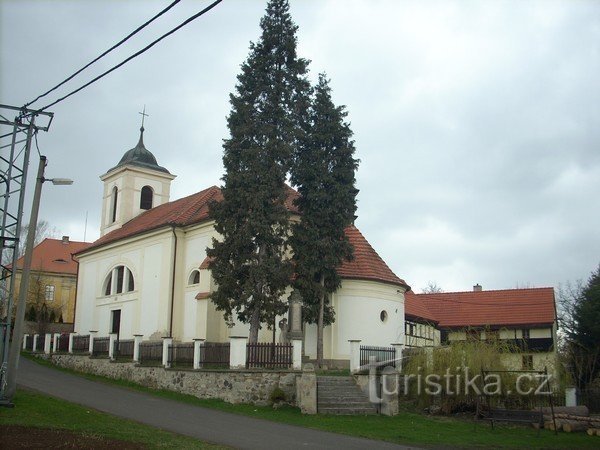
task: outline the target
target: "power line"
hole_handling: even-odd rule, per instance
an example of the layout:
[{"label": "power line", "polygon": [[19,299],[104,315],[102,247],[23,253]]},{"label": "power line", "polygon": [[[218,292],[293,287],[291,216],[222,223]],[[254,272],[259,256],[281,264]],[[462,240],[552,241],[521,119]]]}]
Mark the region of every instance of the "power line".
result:
[{"label": "power line", "polygon": [[148,50],[159,42],[177,31],[183,27],[212,9],[217,5],[223,1],[221,0],[216,0],[206,8],[187,19],[179,25],[163,35],[145,47],[124,60],[120,63],[96,77],[87,83],[75,90],[53,102],[34,112],[39,113],[57,104],[94,83],[102,78]]},{"label": "power line", "polygon": [[27,107],[41,98],[46,96],[60,87],[72,79],[94,63],[96,62],[128,40],[152,22],[164,14],[182,0],[176,0],[168,6],[146,22],[140,26],[124,38],[107,50],[83,67],[61,82],[46,92],[40,95],[33,100],[25,104],[24,107]]}]

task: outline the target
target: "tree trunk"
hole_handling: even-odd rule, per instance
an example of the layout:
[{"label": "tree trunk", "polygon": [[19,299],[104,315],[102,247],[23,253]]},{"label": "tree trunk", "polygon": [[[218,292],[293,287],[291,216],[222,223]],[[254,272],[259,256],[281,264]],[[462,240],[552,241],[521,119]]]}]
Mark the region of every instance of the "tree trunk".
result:
[{"label": "tree trunk", "polygon": [[251,317],[250,323],[249,338],[250,343],[258,343],[258,334],[260,326],[260,311],[257,307],[253,313]]},{"label": "tree trunk", "polygon": [[[325,295],[324,293],[320,295],[319,311],[317,323],[317,365],[320,369],[323,364],[323,343],[324,321],[324,309]],[[320,282],[321,286],[324,286],[324,276],[321,276],[321,280]]]}]

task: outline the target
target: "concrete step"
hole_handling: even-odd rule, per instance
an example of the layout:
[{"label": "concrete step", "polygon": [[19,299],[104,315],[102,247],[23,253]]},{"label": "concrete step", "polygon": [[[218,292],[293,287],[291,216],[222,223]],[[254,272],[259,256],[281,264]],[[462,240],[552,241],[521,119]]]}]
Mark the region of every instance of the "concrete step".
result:
[{"label": "concrete step", "polygon": [[354,384],[355,382],[353,377],[347,376],[317,376],[317,379],[319,383],[333,383],[337,384],[344,383],[349,383]]},{"label": "concrete step", "polygon": [[318,402],[318,406],[319,410],[322,408],[349,408],[353,409],[358,408],[363,408],[372,409],[375,407],[372,404],[363,400],[364,401],[354,401],[341,403],[337,402],[321,401]]},{"label": "concrete step", "polygon": [[348,415],[365,415],[376,414],[376,409],[374,405],[369,402],[366,394],[362,392],[355,382],[354,377],[319,376],[317,379],[317,387],[318,401],[317,408],[319,413],[325,414]]},{"label": "concrete step", "polygon": [[339,403],[343,405],[353,403],[368,403],[370,404],[368,400],[364,397],[320,397],[317,401],[318,404],[325,403]]},{"label": "concrete step", "polygon": [[319,414],[346,415],[375,415],[376,413],[375,408],[365,408],[367,407],[359,408],[344,408],[339,406],[337,407],[319,408]]}]

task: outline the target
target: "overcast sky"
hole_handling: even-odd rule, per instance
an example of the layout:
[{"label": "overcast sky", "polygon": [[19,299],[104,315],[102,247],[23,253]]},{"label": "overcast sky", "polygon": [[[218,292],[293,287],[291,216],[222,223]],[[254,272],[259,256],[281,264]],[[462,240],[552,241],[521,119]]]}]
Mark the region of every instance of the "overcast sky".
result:
[{"label": "overcast sky", "polygon": [[[361,164],[358,171],[358,227],[391,268],[418,292],[431,280],[447,291],[469,290],[476,282],[491,290],[518,286],[553,286],[587,276],[600,263],[600,1],[407,1],[291,0],[292,15],[299,28],[299,55],[311,60],[311,80],[324,70],[331,79],[334,101],[347,106]],[[228,98],[251,41],[257,41],[266,0],[225,0],[221,5],[106,78],[51,109],[55,116],[50,131],[39,136],[40,149],[49,159],[46,176],[74,178],[72,187],[45,185],[40,216],[74,240],[82,240],[88,212],[87,241],[99,237],[102,185],[99,178],[138,142],[141,110],[146,104],[145,144],[162,165],[178,176],[172,184],[171,200],[219,183],[222,175],[222,139],[227,137]],[[4,1],[0,1],[0,102],[19,107],[72,73],[162,9],[169,2],[143,1]],[[58,92],[63,94],[109,68],[210,3],[185,0],[147,29]],[[50,103],[45,99],[33,105],[39,107]],[[38,163],[32,160],[32,174]]]}]

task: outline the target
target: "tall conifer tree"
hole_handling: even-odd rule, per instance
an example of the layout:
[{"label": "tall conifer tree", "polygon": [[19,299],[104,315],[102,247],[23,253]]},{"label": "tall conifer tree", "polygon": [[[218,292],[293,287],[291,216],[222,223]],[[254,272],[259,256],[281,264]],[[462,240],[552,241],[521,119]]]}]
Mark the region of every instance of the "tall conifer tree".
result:
[{"label": "tall conifer tree", "polygon": [[359,161],[353,157],[355,150],[350,126],[344,121],[347,115],[344,106],[335,106],[331,98],[331,90],[325,74],[320,74],[310,112],[309,129],[297,151],[292,174],[292,181],[301,195],[296,201],[301,214],[301,221],[293,225],[292,246],[296,271],[295,286],[303,297],[305,321],[317,324],[317,363],[322,366],[323,354],[323,328],[334,321],[334,313],[329,301],[329,295],[342,284],[337,269],[345,259],[353,259],[353,249],[344,231],[355,220],[356,204],[355,172]]},{"label": "tall conifer tree", "polygon": [[309,84],[306,78],[308,61],[297,57],[296,50],[296,26],[291,19],[288,0],[270,0],[260,24],[262,32],[259,42],[250,44],[250,54],[242,66],[235,93],[230,95],[231,110],[228,120],[230,137],[224,141],[223,161],[226,173],[223,177],[222,202],[211,204],[211,214],[216,223],[215,227],[221,238],[214,241],[207,254],[212,258],[210,268],[218,287],[211,297],[219,310],[223,311],[226,319],[231,320],[234,314],[242,321],[250,324],[249,342],[256,342],[262,322],[272,324],[276,315],[284,313],[287,307],[281,298],[292,274],[291,262],[286,258],[289,214],[284,205],[286,194],[285,180],[290,168],[293,152],[302,130],[300,122],[307,108]]}]

